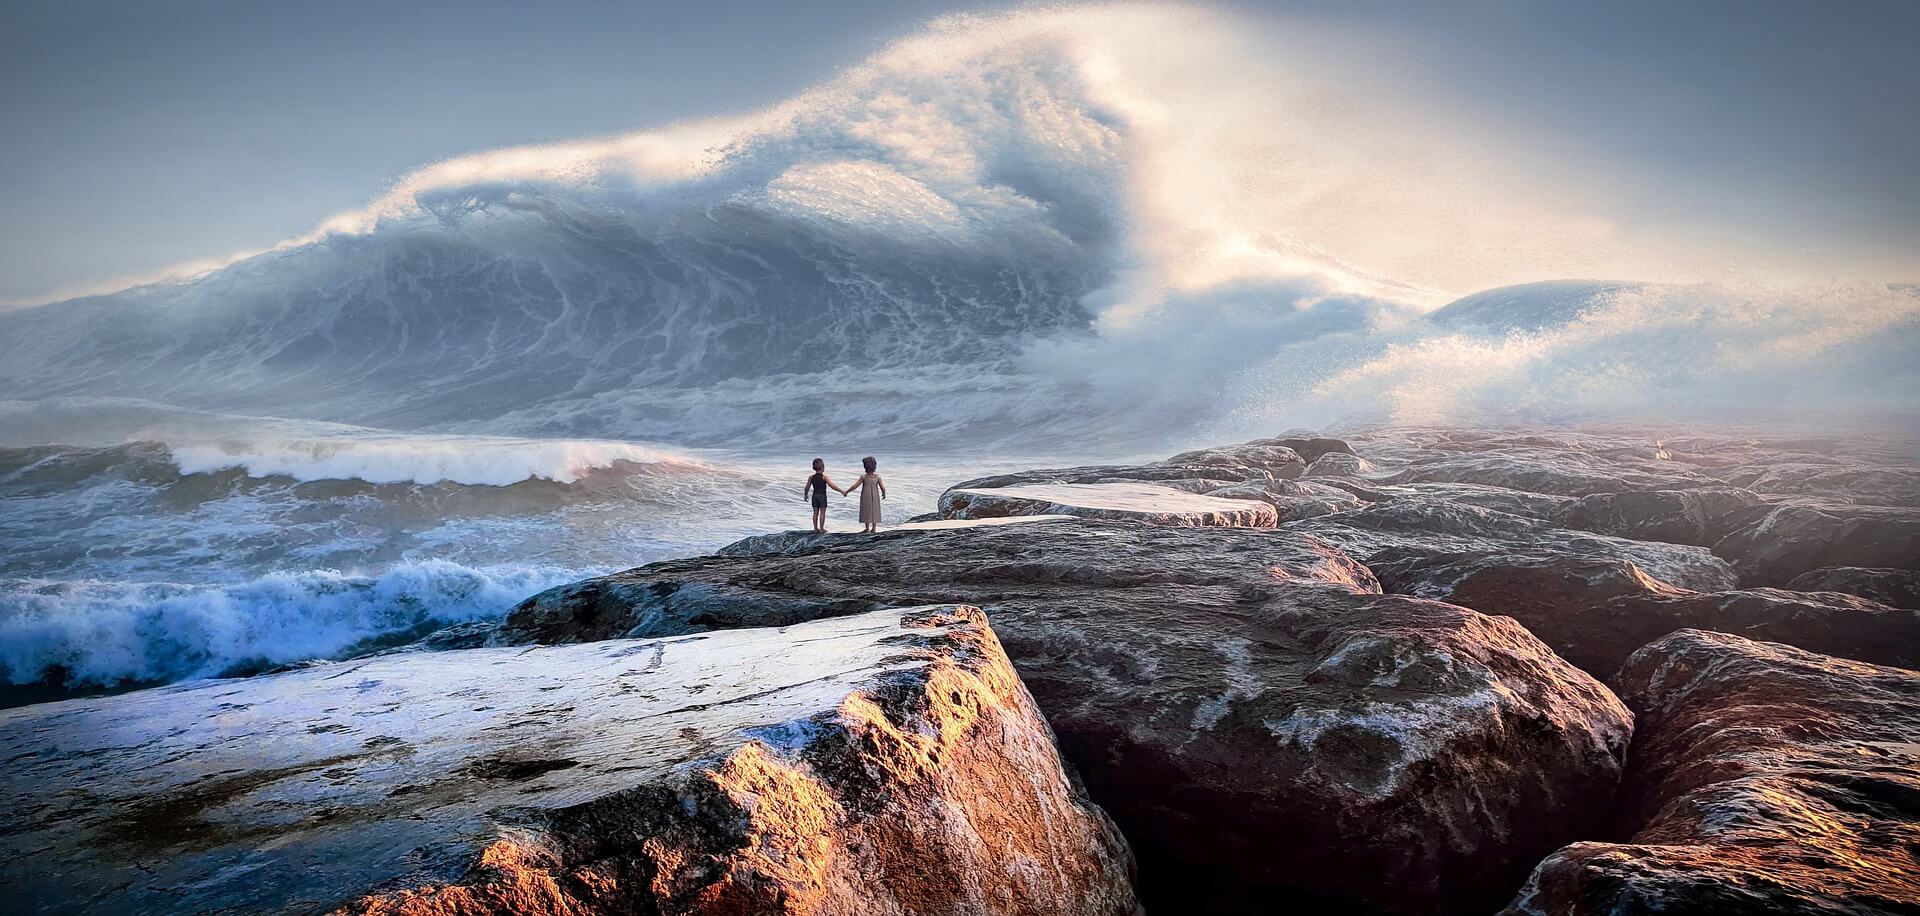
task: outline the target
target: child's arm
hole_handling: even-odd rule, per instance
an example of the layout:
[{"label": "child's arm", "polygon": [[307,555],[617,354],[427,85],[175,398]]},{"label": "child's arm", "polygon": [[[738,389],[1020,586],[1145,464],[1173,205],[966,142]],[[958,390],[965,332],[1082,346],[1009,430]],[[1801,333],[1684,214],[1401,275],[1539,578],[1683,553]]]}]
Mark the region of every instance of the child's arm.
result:
[{"label": "child's arm", "polygon": [[875,481],[879,488],[880,494],[883,499],[886,498],[886,489],[883,479],[877,475],[875,475]]},{"label": "child's arm", "polygon": [[840,487],[832,481],[830,477],[824,477],[828,486],[838,492],[843,496],[846,496],[847,490]]}]

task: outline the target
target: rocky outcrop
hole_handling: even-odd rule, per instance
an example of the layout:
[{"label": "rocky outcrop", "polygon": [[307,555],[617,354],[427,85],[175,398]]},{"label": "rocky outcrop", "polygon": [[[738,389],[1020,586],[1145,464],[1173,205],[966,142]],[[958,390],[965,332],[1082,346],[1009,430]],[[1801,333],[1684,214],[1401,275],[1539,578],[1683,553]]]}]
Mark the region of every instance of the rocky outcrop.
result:
[{"label": "rocky outcrop", "polygon": [[1844,567],[1822,567],[1797,576],[1787,585],[1789,589],[1803,591],[1830,591],[1851,594],[1898,608],[1920,609],[1920,571],[1904,569]]},{"label": "rocky outcrop", "polygon": [[1824,504],[1818,506],[1795,504],[1775,507],[1757,522],[1727,537],[1714,547],[1715,553],[1732,561],[1748,584],[1784,585],[1805,572],[1828,566],[1884,567],[1920,571],[1920,509]]},{"label": "rocky outcrop", "polygon": [[1219,499],[1157,484],[1140,482],[1116,482],[1092,484],[1035,484],[993,488],[952,488],[941,495],[938,512],[949,519],[975,519],[1030,515],[1062,515],[1185,527],[1272,527],[1278,522],[1274,507],[1262,502]]},{"label": "rocky outcrop", "polygon": [[[780,554],[803,554],[877,535],[853,531],[830,531],[792,530],[748,537],[720,548],[717,553],[724,556],[756,556]],[[980,527],[1029,524],[1072,523],[1076,519],[1063,515],[1024,515],[973,519],[934,519],[908,522],[883,529],[888,532],[935,530],[951,530]]]},{"label": "rocky outcrop", "polygon": [[1626,808],[1640,825],[1628,843],[1583,842],[1568,846],[1542,862],[1506,912],[1511,916],[1614,913],[1815,914],[1910,914],[1920,910],[1920,871],[1914,864],[1920,833],[1920,676],[1910,671],[1865,665],[1728,635],[1688,630],[1670,635],[1636,653],[1620,677],[1622,694],[1639,716]]},{"label": "rocky outcrop", "polygon": [[1768,507],[1758,494],[1741,488],[1705,487],[1696,489],[1606,493],[1585,497],[1568,506],[1557,519],[1566,527],[1630,538],[1711,547],[1735,531],[1754,522],[1766,513]]},{"label": "rocky outcrop", "polygon": [[[1372,575],[1337,550],[1309,536],[1259,529],[1186,529],[1084,521],[1046,526],[884,533],[802,554],[716,557],[661,563],[542,595],[513,612],[505,632],[512,640],[597,638],[630,624],[747,625],[840,602],[959,600],[982,604],[1069,757],[1136,846],[1148,908],[1182,912],[1260,912],[1282,897],[1296,905],[1422,913],[1485,911],[1506,897],[1539,855],[1584,831],[1607,809],[1631,720],[1605,689],[1564,662],[1515,623],[1436,602],[1376,595]],[[647,605],[617,616],[606,609],[624,602]],[[692,596],[693,614],[681,612],[677,596]],[[567,616],[572,608],[594,623],[583,627]]]},{"label": "rocky outcrop", "polygon": [[886,611],[777,630],[750,630],[677,640],[615,641],[578,646],[408,653],[234,681],[216,681],[0,712],[0,751],[9,762],[0,786],[0,892],[23,911],[179,913],[247,911],[423,914],[768,913],[1134,913],[1127,848],[1115,829],[1062,769],[1053,739],[977,609],[949,607]]},{"label": "rocky outcrop", "polygon": [[1486,613],[1514,617],[1571,663],[1607,681],[1635,650],[1666,634],[1687,628],[1715,630],[1783,643],[1856,660],[1906,667],[1920,666],[1920,611],[1899,609],[1845,594],[1760,589],[1703,593],[1680,589],[1648,575],[1628,560],[1547,553],[1498,553],[1391,556],[1372,565],[1386,590],[1458,603]]},{"label": "rocky outcrop", "polygon": [[1715,591],[1736,587],[1739,578],[1730,564],[1703,548],[1613,537],[1566,530],[1546,521],[1485,508],[1441,495],[1425,494],[1396,497],[1358,509],[1287,523],[1284,529],[1308,533],[1334,544],[1370,564],[1393,562],[1407,558],[1467,554],[1556,554],[1576,558],[1629,561],[1656,578],[1673,585],[1696,590]]},{"label": "rocky outcrop", "polygon": [[1290,480],[1270,480],[1238,484],[1205,491],[1210,498],[1258,500],[1273,507],[1279,522],[1315,517],[1362,506],[1363,500],[1342,488],[1308,481]]},{"label": "rocky outcrop", "polygon": [[847,539],[778,540],[779,535],[751,538],[722,549],[718,556],[667,561],[547,590],[514,607],[491,640],[504,644],[555,643],[675,635],[745,627],[784,626],[815,618],[868,612],[882,607],[948,603],[991,604],[991,608],[1076,606],[1088,613],[1119,612],[1172,591],[1206,606],[1227,606],[1276,582],[1303,581],[1370,593],[1380,591],[1372,572],[1332,546],[1311,537],[1262,529],[1184,529],[1089,521],[1038,526],[996,526],[943,530],[892,529]]}]

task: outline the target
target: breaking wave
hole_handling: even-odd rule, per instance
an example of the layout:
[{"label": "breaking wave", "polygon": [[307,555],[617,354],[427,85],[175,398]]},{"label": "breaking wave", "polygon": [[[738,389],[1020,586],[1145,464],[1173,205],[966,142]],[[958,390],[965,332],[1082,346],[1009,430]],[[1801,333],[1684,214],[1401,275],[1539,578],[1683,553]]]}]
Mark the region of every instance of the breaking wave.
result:
[{"label": "breaking wave", "polygon": [[[1395,396],[1366,390],[1368,359],[1441,365],[1448,359],[1519,359],[1513,346],[1482,347],[1422,316],[1460,282],[1576,275],[1672,280],[1724,272],[1704,248],[1629,237],[1580,203],[1580,183],[1473,134],[1474,121],[1329,54],[1308,23],[1253,21],[1201,8],[1116,6],[945,19],[826,83],[766,110],[601,140],[494,151],[437,163],[406,176],[366,209],[328,220],[317,232],[197,277],[0,314],[0,382],[18,398],[136,397],[189,408],[469,434],[646,440],[687,445],[885,442],[990,446],[1019,439],[1108,440],[1246,414],[1244,407],[1341,399],[1346,409],[1399,411]],[[1648,326],[1740,346],[1751,336],[1737,321],[1680,326],[1655,314]],[[336,473],[401,474],[365,447]],[[1480,307],[1522,313],[1547,307],[1538,290]],[[1261,386],[1278,354],[1289,358],[1288,390]],[[1660,390],[1660,371],[1637,380],[1621,372],[1619,388]],[[1893,330],[1912,341],[1910,296]],[[1591,377],[1547,374],[1535,382],[1576,385]],[[1523,346],[1553,350],[1581,347],[1542,337]],[[514,466],[477,470],[476,481],[519,472]],[[1789,294],[1771,300],[1775,312],[1804,302]],[[1531,333],[1570,316],[1538,314]],[[1828,314],[1818,302],[1788,319]],[[1826,353],[1839,343],[1800,335]]]},{"label": "breaking wave", "polygon": [[275,665],[328,657],[388,640],[415,637],[447,625],[496,617],[530,593],[580,577],[582,571],[541,567],[473,568],[441,561],[402,565],[376,575],[353,575],[330,571],[277,573],[230,585],[0,579],[0,679],[16,685],[56,678],[73,685],[163,681],[250,672]]}]

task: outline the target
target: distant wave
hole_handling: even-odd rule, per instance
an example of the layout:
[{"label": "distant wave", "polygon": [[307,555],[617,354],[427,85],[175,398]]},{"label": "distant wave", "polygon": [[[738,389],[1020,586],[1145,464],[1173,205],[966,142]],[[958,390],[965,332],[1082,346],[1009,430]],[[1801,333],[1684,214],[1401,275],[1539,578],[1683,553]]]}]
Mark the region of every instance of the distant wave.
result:
[{"label": "distant wave", "polygon": [[158,681],[250,671],[273,665],[327,657],[390,637],[413,636],[451,624],[495,617],[531,593],[580,577],[580,570],[539,567],[471,568],[446,561],[401,565],[372,577],[327,571],[271,574],[243,583],[215,586],[100,581],[0,580],[0,678],[17,685],[57,676],[70,685],[110,685],[124,681]]}]

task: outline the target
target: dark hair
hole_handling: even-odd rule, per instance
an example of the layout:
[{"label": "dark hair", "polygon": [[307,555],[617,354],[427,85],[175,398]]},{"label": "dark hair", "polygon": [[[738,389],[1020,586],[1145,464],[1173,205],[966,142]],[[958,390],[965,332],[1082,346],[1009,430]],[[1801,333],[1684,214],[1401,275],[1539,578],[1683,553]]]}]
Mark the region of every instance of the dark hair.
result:
[{"label": "dark hair", "polygon": [[812,460],[811,465],[814,471],[819,472],[824,470],[824,458],[816,458]]},{"label": "dark hair", "polygon": [[871,473],[876,471],[877,467],[877,462],[875,458],[870,455],[862,459],[862,463],[866,472]]}]

